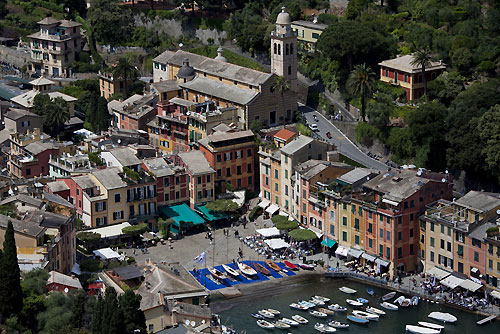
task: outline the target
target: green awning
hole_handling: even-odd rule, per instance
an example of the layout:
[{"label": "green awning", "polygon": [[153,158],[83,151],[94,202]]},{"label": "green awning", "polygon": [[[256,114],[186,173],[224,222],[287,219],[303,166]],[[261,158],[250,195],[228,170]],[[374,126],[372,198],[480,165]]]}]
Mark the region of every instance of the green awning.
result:
[{"label": "green awning", "polygon": [[190,208],[187,204],[183,203],[184,204],[175,205],[167,207],[166,206],[159,209],[161,217],[166,220],[167,219],[174,219],[173,225],[179,227],[181,226],[180,222],[182,221],[188,225],[195,225],[204,224],[206,221]]},{"label": "green awning", "polygon": [[229,215],[223,212],[217,212],[210,210],[205,206],[207,205],[198,205],[200,206],[195,206],[195,210],[196,210],[200,211],[204,218],[208,221],[215,221],[225,219],[229,217]]},{"label": "green awning", "polygon": [[334,240],[330,239],[326,238],[328,239],[324,239],[321,243],[323,245],[329,248],[333,247],[337,242]]}]

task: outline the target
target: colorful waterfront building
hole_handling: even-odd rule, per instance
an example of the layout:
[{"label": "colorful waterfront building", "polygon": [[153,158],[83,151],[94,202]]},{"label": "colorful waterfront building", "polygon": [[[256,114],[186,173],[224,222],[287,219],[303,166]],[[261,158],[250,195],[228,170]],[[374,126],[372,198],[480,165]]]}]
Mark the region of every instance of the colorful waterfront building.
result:
[{"label": "colorful waterfront building", "polygon": [[495,224],[492,225],[489,230],[486,231],[485,245],[486,251],[486,276],[485,281],[489,288],[495,289],[491,293],[492,296],[500,300],[500,244],[499,229],[500,223],[498,219],[496,219]]},{"label": "colorful waterfront building", "polygon": [[235,190],[246,189],[252,191],[255,189],[255,140],[253,132],[250,129],[245,131],[231,132],[215,133],[204,138],[199,141],[200,150],[210,165],[216,172],[215,182],[217,191],[221,192],[225,190],[228,184]]}]

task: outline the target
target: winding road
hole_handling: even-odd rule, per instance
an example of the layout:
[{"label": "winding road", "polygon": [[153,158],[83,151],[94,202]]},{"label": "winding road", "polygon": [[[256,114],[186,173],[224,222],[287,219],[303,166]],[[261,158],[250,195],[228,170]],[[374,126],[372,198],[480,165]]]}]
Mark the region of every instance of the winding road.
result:
[{"label": "winding road", "polygon": [[[340,153],[357,162],[367,167],[381,171],[387,171],[389,167],[383,163],[370,157],[364,153],[348,138],[344,134],[319,112],[303,104],[299,104],[299,110],[310,125],[311,124],[316,123],[318,127],[316,134],[331,143],[335,145]],[[327,139],[327,132],[330,132],[331,138]],[[313,120],[315,115],[317,117],[318,121]]]}]

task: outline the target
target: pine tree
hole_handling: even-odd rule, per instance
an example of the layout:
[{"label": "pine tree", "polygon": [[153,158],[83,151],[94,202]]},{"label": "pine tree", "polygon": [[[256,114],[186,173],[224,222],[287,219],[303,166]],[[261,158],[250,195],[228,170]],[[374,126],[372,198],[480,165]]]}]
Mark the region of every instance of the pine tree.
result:
[{"label": "pine tree", "polygon": [[95,114],[95,119],[94,126],[96,133],[100,133],[100,131],[105,131],[108,129],[109,125],[109,114],[107,104],[107,100],[103,97],[99,97],[97,101],[97,106]]},{"label": "pine tree", "polygon": [[13,315],[19,314],[23,307],[23,295],[20,280],[20,271],[17,258],[17,250],[15,241],[13,224],[9,220],[5,235],[5,239],[3,245],[3,255],[1,256],[0,267],[0,314],[3,319],[6,319]]},{"label": "pine tree", "polygon": [[119,297],[119,302],[124,321],[124,325],[125,329],[124,333],[129,334],[137,333],[134,330],[140,330],[139,334],[140,333],[146,333],[146,322],[144,314],[140,309],[141,296],[136,294],[131,290],[127,290],[123,295]]},{"label": "pine tree", "polygon": [[103,317],[103,302],[104,304],[103,298],[99,294],[95,307],[91,324],[91,330],[93,334],[101,334],[103,333],[101,325]]}]

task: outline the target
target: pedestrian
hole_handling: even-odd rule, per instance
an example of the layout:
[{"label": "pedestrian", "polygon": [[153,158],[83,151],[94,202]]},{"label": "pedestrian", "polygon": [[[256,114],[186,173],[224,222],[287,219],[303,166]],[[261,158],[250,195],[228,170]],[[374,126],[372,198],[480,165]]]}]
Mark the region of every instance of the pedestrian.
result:
[{"label": "pedestrian", "polygon": [[244,220],[243,223],[243,228],[246,229],[246,220]]}]

